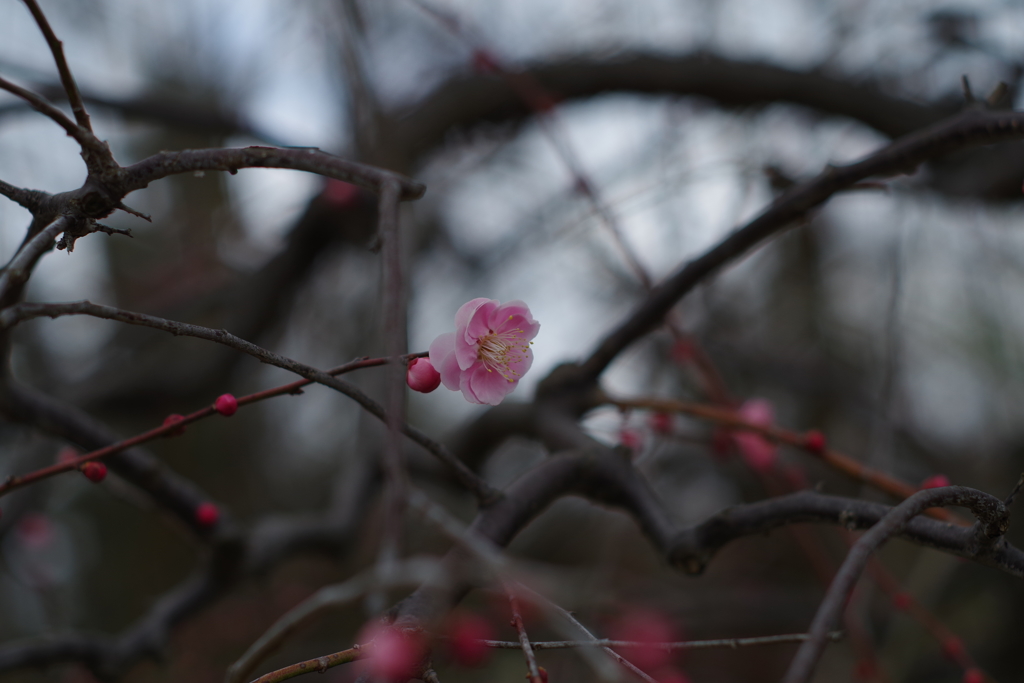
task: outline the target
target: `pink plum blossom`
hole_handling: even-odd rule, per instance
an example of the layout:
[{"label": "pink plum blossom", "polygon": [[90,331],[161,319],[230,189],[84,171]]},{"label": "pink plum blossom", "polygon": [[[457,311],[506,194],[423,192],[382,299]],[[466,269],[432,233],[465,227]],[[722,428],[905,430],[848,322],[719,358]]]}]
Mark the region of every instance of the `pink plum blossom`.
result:
[{"label": "pink plum blossom", "polygon": [[430,361],[425,358],[416,358],[409,363],[407,371],[407,382],[409,387],[418,392],[423,393],[429,393],[437,389],[441,382],[441,377]]},{"label": "pink plum blossom", "polygon": [[430,363],[439,371],[442,383],[450,390],[460,390],[470,403],[496,405],[514,390],[522,376],[529,370],[533,360],[530,342],[536,335],[540,326],[533,318],[527,305],[519,300],[503,304],[486,298],[476,298],[463,305],[455,315],[456,332],[443,334],[436,338],[429,348]]},{"label": "pink plum blossom", "polygon": [[[775,466],[777,459],[777,447],[759,434],[751,432],[739,432],[732,435],[733,439],[747,465],[756,471],[763,472],[770,470]],[[765,427],[771,426],[774,419],[774,411],[770,402],[764,399],[756,398],[745,402],[738,411],[739,417],[752,424]]]}]

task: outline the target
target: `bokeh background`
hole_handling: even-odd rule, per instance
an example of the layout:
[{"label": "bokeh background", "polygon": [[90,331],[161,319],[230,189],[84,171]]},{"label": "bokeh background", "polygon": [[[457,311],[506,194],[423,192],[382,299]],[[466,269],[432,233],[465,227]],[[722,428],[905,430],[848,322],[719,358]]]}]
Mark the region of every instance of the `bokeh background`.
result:
[{"label": "bokeh background", "polygon": [[[509,400],[526,400],[555,365],[583,357],[644,293],[610,224],[655,281],[758,213],[783,188],[970,106],[1018,107],[1024,55],[1024,8],[1013,2],[666,0],[315,0],[299,3],[264,0],[48,0],[44,5],[93,113],[96,130],[125,164],[165,149],[264,144],[312,146],[407,173],[428,185],[426,197],[402,209],[410,290],[410,349],[423,351],[469,298],[523,299],[542,325],[533,369]],[[733,398],[770,400],[780,426],[822,429],[843,452],[914,483],[936,473],[1004,497],[1024,467],[1024,250],[1021,145],[957,154],[904,176],[838,196],[798,226],[706,283],[677,308],[680,321],[718,367]],[[374,202],[351,187],[290,171],[254,170],[164,180],[128,199],[152,224],[122,214],[109,220],[135,237],[94,235],[41,261],[27,297],[41,302],[82,299],[220,328],[320,368],[380,354],[380,257],[372,249]],[[0,641],[71,631],[119,633],[192,571],[203,550],[116,476],[96,487],[77,475],[61,477],[4,499],[0,524]],[[599,626],[632,605],[659,609],[689,638],[735,637],[804,630],[824,590],[809,560],[786,533],[735,542],[697,580],[671,572],[626,516],[567,499],[542,515],[512,545],[514,554],[546,564],[560,602]],[[192,479],[244,525],[275,516],[317,515],[376,483],[365,475],[380,452],[381,429],[346,398],[319,387],[244,409],[232,420],[208,420],[151,448],[170,468]],[[288,381],[286,373],[199,341],[82,317],[22,324],[11,361],[20,380],[82,408],[127,436],[208,404],[220,393],[244,394]],[[314,590],[372,563],[381,522],[374,487],[354,541],[334,556],[298,555],[239,587],[172,633],[165,660],[135,665],[127,681],[213,681],[274,619]],[[1019,677],[1024,595],[1019,579],[896,541],[880,555],[901,584],[952,630],[996,681]],[[769,495],[734,453],[713,454],[710,426],[679,419],[671,436],[652,432],[645,416],[601,408],[586,418],[591,434],[612,445],[628,430],[642,467],[679,525],[695,523],[729,505]],[[817,680],[959,681],[963,671],[941,656],[939,643],[867,581],[854,607],[885,673],[864,671],[848,642],[831,647]],[[4,94],[0,98],[0,178],[15,185],[55,192],[77,188],[85,177],[75,143],[51,122]],[[606,373],[603,385],[621,395],[706,399],[701,383],[662,330],[630,349]],[[47,46],[20,1],[0,0],[0,74],[60,97]],[[774,680],[794,650],[776,647],[690,655],[679,665],[694,682]],[[304,632],[269,662],[277,666],[349,646],[367,615],[359,605]],[[409,397],[410,420],[438,438],[456,440],[459,428],[485,411],[444,390]],[[13,422],[0,423],[0,476],[52,463],[65,444]],[[545,456],[539,444],[513,438],[480,465],[493,483],[505,484]],[[444,681],[519,680],[525,667],[515,651],[497,654],[484,671],[438,670]],[[782,453],[828,492],[886,500],[794,453]],[[6,199],[0,203],[0,260],[14,254],[30,216]],[[422,463],[421,482],[467,521],[473,506]],[[91,680],[81,665],[0,674],[3,681]],[[422,523],[410,518],[405,552],[441,552],[446,541]],[[543,654],[552,681],[588,680],[574,654]],[[839,562],[846,546],[833,529],[809,530],[827,561]],[[482,591],[468,600],[508,638],[507,615]],[[530,75],[523,97],[487,62]],[[379,396],[380,370],[350,376]],[[350,681],[344,666],[324,675]],[[978,103],[965,99],[963,76]]]}]

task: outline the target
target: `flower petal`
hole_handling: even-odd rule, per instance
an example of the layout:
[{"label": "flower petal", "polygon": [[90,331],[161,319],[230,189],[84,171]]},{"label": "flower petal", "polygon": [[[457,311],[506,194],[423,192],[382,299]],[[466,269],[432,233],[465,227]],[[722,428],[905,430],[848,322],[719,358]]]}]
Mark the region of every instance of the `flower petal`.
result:
[{"label": "flower petal", "polygon": [[487,368],[480,364],[465,372],[460,379],[461,388],[464,395],[470,402],[481,404],[497,405],[518,385],[518,380],[509,381],[496,372],[488,372]]},{"label": "flower petal", "polygon": [[503,332],[511,330],[522,330],[517,336],[527,341],[531,340],[537,335],[540,325],[534,320],[528,307],[524,302],[516,300],[506,303],[496,308],[489,316],[489,327],[497,332]]},{"label": "flower petal", "polygon": [[478,361],[478,339],[489,334],[488,318],[495,308],[499,306],[499,301],[483,298],[477,298],[463,305],[456,314],[455,350],[459,366],[464,371]]},{"label": "flower petal", "polygon": [[460,390],[460,376],[462,372],[457,361],[455,350],[455,333],[445,333],[437,337],[431,344],[429,348],[429,358],[435,369],[440,373],[442,382],[447,389],[454,391]]}]

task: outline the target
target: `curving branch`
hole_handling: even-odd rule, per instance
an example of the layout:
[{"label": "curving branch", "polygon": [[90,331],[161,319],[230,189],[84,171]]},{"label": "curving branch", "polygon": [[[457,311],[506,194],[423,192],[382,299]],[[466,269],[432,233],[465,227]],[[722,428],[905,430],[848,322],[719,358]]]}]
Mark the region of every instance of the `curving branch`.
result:
[{"label": "curving branch", "polygon": [[401,200],[419,199],[425,193],[425,186],[404,176],[374,167],[346,160],[314,148],[285,148],[252,146],[244,148],[204,149],[159,153],[120,170],[116,185],[122,195],[147,187],[149,183],[171,175],[201,171],[225,171],[233,173],[242,168],[275,168],[301,170],[348,182],[379,193],[386,184],[393,182],[399,184]]},{"label": "curving branch", "polygon": [[82,148],[84,157],[90,170],[109,167],[113,162],[109,148],[88,129],[83,128],[70,119],[58,108],[39,95],[27,89],[21,87],[3,78],[0,78],[0,88],[9,92],[27,102],[32,108],[48,117],[62,127],[68,135],[76,140]]},{"label": "curving branch", "polygon": [[952,486],[918,492],[891,510],[854,544],[832,582],[811,624],[808,640],[801,645],[783,679],[783,683],[807,683],[825,647],[829,630],[835,628],[858,580],[873,552],[891,537],[900,533],[910,521],[930,507],[954,505],[968,507],[979,519],[972,536],[982,546],[991,546],[1005,533],[1009,525],[1009,513],[1002,501],[990,495],[967,487]]},{"label": "curving branch", "polygon": [[746,255],[755,247],[789,227],[837,193],[865,179],[913,172],[922,162],[968,147],[1024,139],[1024,113],[989,112],[971,109],[962,114],[896,141],[858,162],[843,166],[827,168],[814,179],[795,185],[781,195],[757,217],[728,236],[707,252],[684,265],[651,291],[626,320],[608,334],[583,364],[583,375],[593,381],[630,344],[659,325],[678,300],[728,264]]}]

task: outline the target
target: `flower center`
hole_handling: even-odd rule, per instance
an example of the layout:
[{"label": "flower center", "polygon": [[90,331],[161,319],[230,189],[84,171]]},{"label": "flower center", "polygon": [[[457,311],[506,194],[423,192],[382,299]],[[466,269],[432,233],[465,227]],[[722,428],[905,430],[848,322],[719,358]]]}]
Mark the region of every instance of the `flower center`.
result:
[{"label": "flower center", "polygon": [[495,371],[509,382],[514,382],[520,374],[511,368],[511,364],[524,361],[530,344],[519,336],[524,333],[522,329],[517,328],[504,332],[497,333],[492,330],[486,336],[479,338],[477,342],[478,352],[478,359],[490,373]]}]

